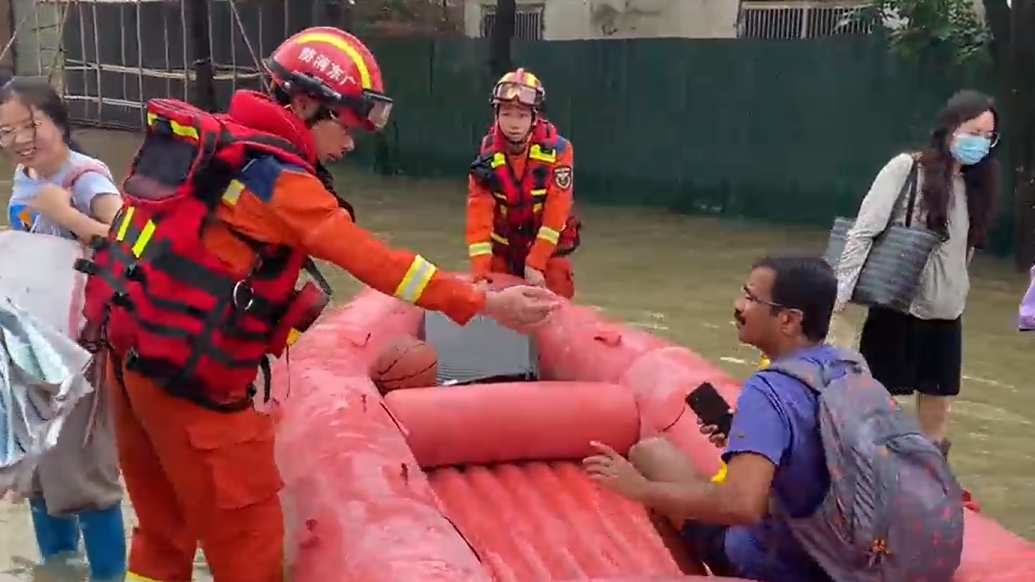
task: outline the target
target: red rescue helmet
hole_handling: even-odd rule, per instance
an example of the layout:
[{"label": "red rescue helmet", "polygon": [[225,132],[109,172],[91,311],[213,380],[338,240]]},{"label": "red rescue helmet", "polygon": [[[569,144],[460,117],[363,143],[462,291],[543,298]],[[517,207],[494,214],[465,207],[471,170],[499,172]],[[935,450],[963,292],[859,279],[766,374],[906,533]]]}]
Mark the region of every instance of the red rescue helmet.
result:
[{"label": "red rescue helmet", "polygon": [[528,107],[537,112],[541,110],[545,102],[545,90],[542,84],[534,74],[521,67],[502,76],[493,89],[490,102],[497,107],[503,103],[514,102]]},{"label": "red rescue helmet", "polygon": [[264,63],[275,84],[289,94],[304,93],[322,102],[347,126],[359,126],[369,131],[380,130],[387,124],[393,101],[385,95],[380,69],[373,55],[361,41],[349,33],[333,27],[313,27],[301,31],[284,41]]}]

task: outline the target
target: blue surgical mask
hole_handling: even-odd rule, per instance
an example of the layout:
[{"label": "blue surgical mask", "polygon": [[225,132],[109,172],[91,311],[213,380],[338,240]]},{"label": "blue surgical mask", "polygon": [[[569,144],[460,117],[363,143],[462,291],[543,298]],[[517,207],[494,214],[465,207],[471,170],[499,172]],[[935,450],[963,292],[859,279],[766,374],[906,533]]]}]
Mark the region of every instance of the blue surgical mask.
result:
[{"label": "blue surgical mask", "polygon": [[978,163],[988,155],[991,145],[991,141],[988,137],[970,134],[960,134],[955,137],[950,147],[950,151],[955,160],[964,165],[972,165]]}]

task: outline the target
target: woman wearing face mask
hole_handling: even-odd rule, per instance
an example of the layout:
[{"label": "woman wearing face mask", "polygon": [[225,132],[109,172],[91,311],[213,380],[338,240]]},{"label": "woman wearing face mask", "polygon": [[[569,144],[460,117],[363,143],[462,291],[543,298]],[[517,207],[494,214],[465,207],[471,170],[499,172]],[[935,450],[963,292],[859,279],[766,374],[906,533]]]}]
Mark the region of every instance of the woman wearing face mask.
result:
[{"label": "woman wearing face mask", "polygon": [[918,152],[898,155],[881,170],[862,203],[837,269],[839,289],[836,311],[842,310],[851,296],[874,239],[890,224],[906,224],[907,205],[899,197],[914,165],[918,163],[916,204],[910,222],[942,234],[945,239],[931,254],[907,314],[880,307],[870,307],[859,345],[874,375],[895,395],[917,394],[917,411],[921,430],[947,455],[950,443],[947,437],[949,402],[960,392],[962,343],[961,319],[969,289],[968,267],[973,250],[985,245],[998,191],[999,164],[994,158],[994,149],[998,141],[998,118],[991,99],[977,91],[963,90],[951,98],[938,116],[928,145]]},{"label": "woman wearing face mask", "polygon": [[[121,205],[121,198],[105,164],[79,152],[72,140],[68,112],[56,92],[42,79],[15,78],[0,87],[0,146],[17,162],[8,214],[13,228],[25,231],[86,241],[95,235],[104,235]],[[34,527],[42,558],[47,565],[60,564],[77,555],[81,535],[89,563],[91,580],[123,580],[126,558],[125,532],[120,508],[122,495],[113,430],[101,394],[95,393],[82,399],[67,419],[56,446],[40,459],[29,501]]]}]

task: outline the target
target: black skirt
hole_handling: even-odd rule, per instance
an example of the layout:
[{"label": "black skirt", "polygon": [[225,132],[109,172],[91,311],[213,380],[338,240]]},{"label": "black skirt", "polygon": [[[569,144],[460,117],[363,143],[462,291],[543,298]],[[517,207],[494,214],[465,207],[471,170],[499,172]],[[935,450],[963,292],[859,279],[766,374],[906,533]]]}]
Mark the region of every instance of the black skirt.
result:
[{"label": "black skirt", "polygon": [[936,396],[954,396],[959,394],[961,379],[962,345],[962,331],[961,318],[950,320],[925,320],[885,308],[871,307],[862,331],[860,342],[860,351],[866,360],[874,377],[879,381],[894,395],[908,395],[914,392]]}]

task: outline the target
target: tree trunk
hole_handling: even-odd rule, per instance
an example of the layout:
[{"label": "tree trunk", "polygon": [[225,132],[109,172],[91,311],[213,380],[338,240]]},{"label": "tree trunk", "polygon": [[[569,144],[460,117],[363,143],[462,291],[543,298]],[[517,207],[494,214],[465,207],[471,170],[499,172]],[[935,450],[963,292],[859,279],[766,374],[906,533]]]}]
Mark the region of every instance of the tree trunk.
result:
[{"label": "tree trunk", "polygon": [[1011,28],[1008,73],[1012,104],[1011,111],[1013,117],[1005,120],[1006,129],[1012,137],[1009,142],[1014,182],[1015,240],[1014,262],[1018,269],[1026,271],[1035,263],[1035,33],[1035,0],[1013,0],[1011,11]]},{"label": "tree trunk", "polygon": [[189,24],[190,42],[194,49],[194,59],[192,66],[195,73],[195,80],[192,99],[194,105],[206,111],[213,112],[217,110],[216,96],[214,80],[214,68],[211,49],[211,41],[209,31],[210,14],[208,4],[205,0],[190,0],[186,6],[189,17]]},{"label": "tree trunk", "polygon": [[500,77],[513,68],[511,53],[511,40],[515,33],[517,6],[516,0],[497,0],[497,5],[491,33],[490,68],[495,77]]}]

